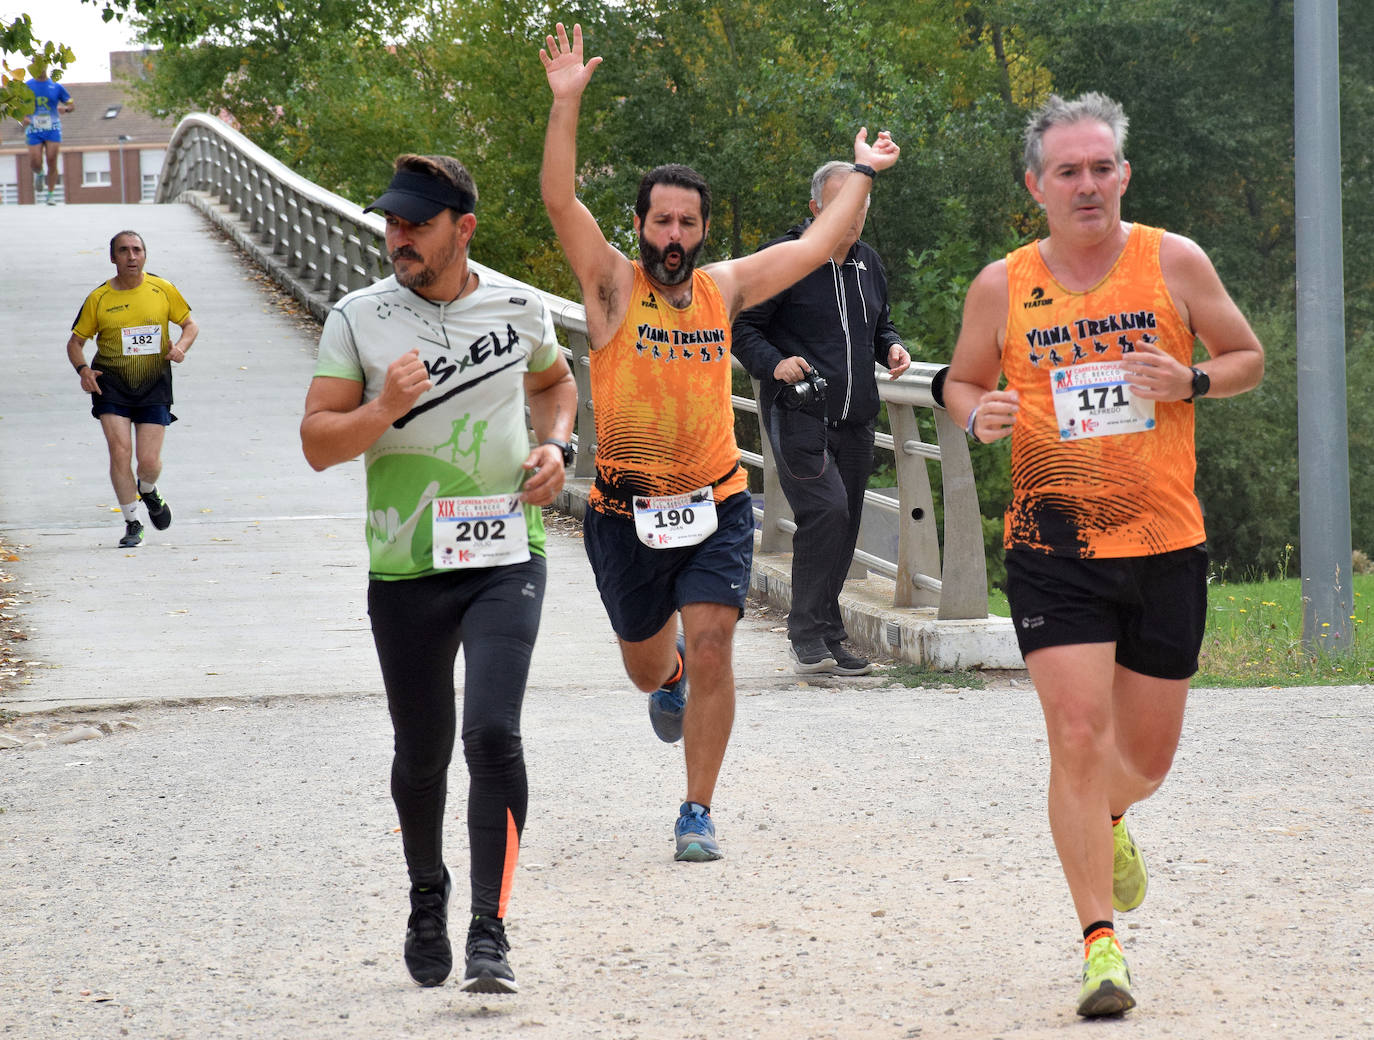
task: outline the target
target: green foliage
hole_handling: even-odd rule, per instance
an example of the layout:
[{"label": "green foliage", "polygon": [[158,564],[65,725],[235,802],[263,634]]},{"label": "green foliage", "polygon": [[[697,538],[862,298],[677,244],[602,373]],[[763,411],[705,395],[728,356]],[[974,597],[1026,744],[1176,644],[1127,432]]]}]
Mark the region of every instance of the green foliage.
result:
[{"label": "green foliage", "polygon": [[[1043,231],[1043,219],[1021,184],[1020,133],[1026,113],[1049,93],[1102,89],[1124,103],[1131,120],[1126,218],[1163,225],[1201,242],[1268,348],[1269,375],[1260,390],[1233,400],[1204,402],[1198,412],[1199,480],[1215,560],[1231,573],[1297,539],[1292,167],[1292,0],[865,0],[677,0],[578,0],[556,12],[527,0],[386,0],[362,6],[343,0],[92,0],[110,17],[128,17],[162,53],[141,92],[158,112],[224,111],[254,140],[308,178],[361,203],[384,187],[394,155],[406,151],[456,154],[472,168],[481,192],[475,258],[565,296],[579,295],[538,200],[538,177],[549,98],[537,52],[555,19],[583,24],[589,54],[604,56],[584,102],[579,137],[579,193],[615,245],[633,254],[631,204],[642,171],[665,161],[687,162],[713,184],[714,210],[704,260],[746,254],[805,216],[810,173],[824,160],[847,157],[858,125],[891,130],[904,149],[901,163],[877,181],[864,237],[886,258],[896,324],[920,361],[945,361],[954,349],[966,286],[984,264]],[[1374,249],[1374,134],[1374,4],[1341,4],[1346,254],[1358,259]],[[972,449],[992,583],[1001,579],[1001,516],[1009,493],[1006,443]],[[1366,372],[1374,346],[1374,270],[1350,261],[1346,266],[1351,373]],[[1352,375],[1349,400],[1351,459],[1374,458],[1374,388]],[[1351,485],[1356,545],[1374,550],[1374,481]]]},{"label": "green foliage", "polygon": [[[25,83],[37,65],[46,68],[51,79],[60,81],[64,68],[76,58],[70,47],[51,41],[41,41],[34,37],[31,16],[22,13],[10,21],[0,21],[0,54],[5,56],[0,68],[0,119],[18,120],[34,111],[34,94]],[[28,64],[10,66],[10,56],[22,57]]]}]

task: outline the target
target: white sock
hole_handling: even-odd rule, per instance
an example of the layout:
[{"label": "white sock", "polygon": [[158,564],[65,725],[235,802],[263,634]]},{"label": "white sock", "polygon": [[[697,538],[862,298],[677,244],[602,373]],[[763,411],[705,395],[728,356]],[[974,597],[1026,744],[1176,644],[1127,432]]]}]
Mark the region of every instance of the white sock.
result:
[{"label": "white sock", "polygon": [[121,502],[120,509],[126,522],[134,522],[137,518],[137,501],[125,504]]},{"label": "white sock", "polygon": [[140,478],[137,483],[139,494],[146,494],[155,490],[157,486],[153,483],[147,483]]}]

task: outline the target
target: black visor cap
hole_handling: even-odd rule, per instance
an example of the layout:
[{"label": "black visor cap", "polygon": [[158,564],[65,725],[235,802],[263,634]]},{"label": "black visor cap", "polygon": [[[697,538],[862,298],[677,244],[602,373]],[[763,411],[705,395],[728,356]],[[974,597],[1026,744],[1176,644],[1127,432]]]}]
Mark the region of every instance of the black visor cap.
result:
[{"label": "black visor cap", "polygon": [[410,223],[421,223],[431,219],[444,209],[450,208],[462,213],[474,212],[475,200],[472,195],[438,178],[408,170],[402,170],[395,173],[385,193],[365,208],[364,212],[378,211],[393,214]]}]

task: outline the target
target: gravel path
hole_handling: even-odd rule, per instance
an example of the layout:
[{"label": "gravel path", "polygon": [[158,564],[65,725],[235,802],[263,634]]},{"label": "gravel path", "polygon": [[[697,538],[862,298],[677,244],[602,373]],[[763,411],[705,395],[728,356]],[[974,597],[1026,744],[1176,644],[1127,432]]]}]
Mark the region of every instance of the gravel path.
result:
[{"label": "gravel path", "polygon": [[[1132,819],[1153,877],[1146,906],[1120,923],[1142,1006],[1118,1022],[1080,1023],[1073,1013],[1077,948],[1071,907],[1044,821],[1045,746],[1035,697],[1023,680],[970,691],[887,688],[865,679],[806,686],[776,668],[743,688],[737,728],[715,808],[726,860],[701,866],[672,863],[670,829],[681,783],[680,749],[653,741],[638,693],[544,679],[529,691],[525,721],[532,807],[509,922],[520,994],[506,999],[413,987],[399,958],[406,906],[399,838],[386,788],[390,728],[378,697],[281,698],[23,718],[5,728],[30,742],[0,755],[0,1037],[82,1038],[675,1037],[1053,1037],[1106,1028],[1119,1037],[1371,1037],[1374,893],[1366,863],[1372,825],[1369,688],[1196,692],[1173,777]],[[458,877],[467,870],[461,780],[451,796],[448,859]]]}]

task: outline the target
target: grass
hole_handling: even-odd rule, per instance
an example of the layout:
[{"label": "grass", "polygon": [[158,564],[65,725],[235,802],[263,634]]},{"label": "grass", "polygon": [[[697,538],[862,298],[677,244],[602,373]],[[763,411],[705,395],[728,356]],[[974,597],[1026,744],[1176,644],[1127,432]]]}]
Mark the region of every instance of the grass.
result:
[{"label": "grass", "polygon": [[1324,641],[1336,638],[1329,629],[1318,633],[1312,650],[1303,645],[1303,595],[1299,578],[1277,578],[1239,583],[1214,582],[1209,586],[1207,627],[1194,686],[1259,686],[1354,685],[1374,682],[1374,636],[1371,632],[1370,610],[1374,600],[1374,575],[1362,574],[1351,577],[1354,609],[1348,619],[1350,643],[1344,651],[1326,650]]},{"label": "grass", "polygon": [[938,689],[952,687],[958,688],[981,689],[986,686],[986,678],[976,671],[968,670],[944,671],[907,663],[900,663],[882,669],[881,675],[888,680],[881,685],[888,687],[895,686]]}]

